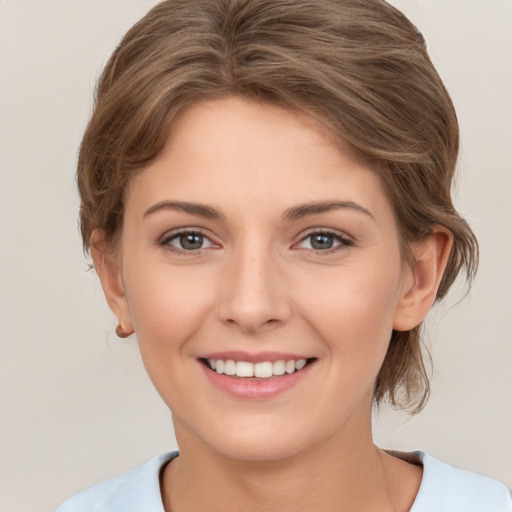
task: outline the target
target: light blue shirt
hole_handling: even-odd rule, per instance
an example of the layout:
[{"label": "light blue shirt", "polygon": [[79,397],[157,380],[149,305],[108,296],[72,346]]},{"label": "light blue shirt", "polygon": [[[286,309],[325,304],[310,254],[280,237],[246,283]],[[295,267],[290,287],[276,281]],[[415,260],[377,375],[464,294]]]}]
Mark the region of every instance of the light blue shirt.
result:
[{"label": "light blue shirt", "polygon": [[[392,453],[405,459],[423,465],[423,476],[420,488],[410,512],[512,512],[512,498],[506,487],[498,481],[456,468],[437,460],[420,451],[407,454]],[[155,457],[145,464],[133,470],[93,486],[73,496],[59,507],[56,512],[164,512],[160,491],[159,478],[160,470],[169,461],[178,455],[174,452]]]}]

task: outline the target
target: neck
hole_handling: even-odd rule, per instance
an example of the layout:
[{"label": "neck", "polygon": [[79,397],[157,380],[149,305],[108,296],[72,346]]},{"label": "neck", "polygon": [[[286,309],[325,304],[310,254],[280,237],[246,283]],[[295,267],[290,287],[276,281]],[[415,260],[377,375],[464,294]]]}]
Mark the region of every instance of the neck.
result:
[{"label": "neck", "polygon": [[398,460],[387,455],[373,445],[370,425],[348,436],[343,432],[337,432],[329,439],[309,449],[280,460],[258,461],[247,461],[228,458],[206,446],[187,432],[182,432],[178,423],[176,431],[180,447],[180,456],[165,469],[162,479],[162,490],[166,512],[180,512],[188,510],[239,512],[254,512],[262,510],[273,512],[292,509],[298,512],[336,511],[353,512],[377,511],[382,512],[408,510],[416,493],[419,482],[417,478],[413,494],[398,493],[396,488],[403,487],[404,473],[397,470]]}]

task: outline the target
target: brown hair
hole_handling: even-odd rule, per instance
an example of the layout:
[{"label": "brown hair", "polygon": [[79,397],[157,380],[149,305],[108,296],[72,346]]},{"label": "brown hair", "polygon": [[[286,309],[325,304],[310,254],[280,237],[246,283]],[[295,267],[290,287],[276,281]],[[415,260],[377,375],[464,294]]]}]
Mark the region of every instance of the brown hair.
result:
[{"label": "brown hair", "polygon": [[[123,223],[124,191],[132,176],[160,154],[175,115],[194,101],[237,95],[304,111],[322,121],[366,160],[382,180],[395,211],[405,258],[410,257],[407,243],[427,236],[437,224],[450,229],[455,243],[436,298],[443,298],[463,267],[470,281],[477,267],[478,247],[473,232],[452,206],[451,189],[457,159],[459,139],[457,118],[450,98],[427,54],[423,38],[403,14],[382,0],[171,0],[158,4],[127,33],[105,67],[97,87],[95,108],[83,139],[78,162],[78,185],[82,201],[80,215],[84,247],[88,250],[92,229],[101,228],[107,245],[114,248]],[[393,332],[387,354],[376,381],[373,400],[378,404],[387,397],[393,406],[416,406],[414,412],[421,410],[429,395],[429,381],[421,350],[420,326],[408,332]]]}]

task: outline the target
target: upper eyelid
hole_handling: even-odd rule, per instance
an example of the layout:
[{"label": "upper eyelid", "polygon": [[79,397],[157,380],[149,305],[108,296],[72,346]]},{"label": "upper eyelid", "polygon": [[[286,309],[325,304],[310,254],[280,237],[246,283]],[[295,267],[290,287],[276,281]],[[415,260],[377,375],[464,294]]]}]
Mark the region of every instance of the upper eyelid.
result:
[{"label": "upper eyelid", "polygon": [[[173,247],[170,242],[184,235],[191,234],[195,235],[199,235],[207,239],[212,246],[219,245],[216,241],[201,228],[189,228],[177,228],[173,230],[167,231],[155,241],[158,246],[168,246]],[[209,247],[194,250],[186,251],[182,251],[191,253],[205,250],[209,248]],[[177,251],[181,250],[178,248],[173,248]]]},{"label": "upper eyelid", "polygon": [[180,235],[187,234],[197,234],[205,237],[211,240],[211,236],[208,235],[202,228],[188,227],[181,227],[166,231],[164,234],[159,237],[159,241],[162,241],[173,238]]},{"label": "upper eyelid", "polygon": [[[218,247],[218,243],[211,239],[213,238],[205,234],[203,230],[199,228],[175,228],[177,229],[168,231],[156,240],[156,245],[164,250],[177,256],[186,256],[190,257],[202,255],[206,255],[206,251],[212,248]],[[189,234],[202,236],[204,238],[209,242],[210,246],[194,249],[186,249],[174,246],[172,242],[184,235],[189,235]]]},{"label": "upper eyelid", "polygon": [[[292,245],[292,249],[309,251],[315,254],[321,254],[325,256],[337,254],[341,251],[354,247],[356,244],[355,239],[344,232],[325,228],[320,228],[318,229],[313,229],[300,237],[299,240]],[[317,249],[305,247],[296,247],[303,243],[309,238],[316,234],[325,234],[334,237],[338,243],[332,247],[323,249]]]},{"label": "upper eyelid", "polygon": [[326,234],[331,235],[338,238],[342,240],[347,240],[354,241],[354,237],[351,236],[345,232],[330,228],[311,228],[299,236],[301,241],[313,235],[318,234]]}]

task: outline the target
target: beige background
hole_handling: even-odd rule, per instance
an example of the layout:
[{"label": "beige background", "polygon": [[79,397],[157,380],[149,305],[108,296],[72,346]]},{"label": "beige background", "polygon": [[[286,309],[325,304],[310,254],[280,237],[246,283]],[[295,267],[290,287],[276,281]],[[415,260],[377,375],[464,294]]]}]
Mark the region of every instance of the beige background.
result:
[{"label": "beige background", "polygon": [[[120,341],[113,335],[114,321],[106,307],[94,272],[87,272],[87,262],[81,252],[76,219],[78,201],[74,186],[75,153],[91,108],[92,88],[103,64],[125,30],[154,4],[154,0],[0,0],[0,493],[0,512],[52,511],[65,497],[92,483],[125,470],[175,446],[169,413],[153,390],[142,368],[134,340]],[[376,420],[376,439],[384,446],[405,450],[422,449],[453,464],[498,478],[512,488],[512,410],[510,396],[512,388],[512,291],[512,2],[508,0],[395,0],[424,32],[432,58],[453,96],[462,127],[461,181],[455,201],[480,237],[482,253],[481,271],[470,296],[452,309],[461,296],[460,291],[430,317],[430,340],[436,368],[432,398],[424,413],[413,419],[386,410]]]}]

